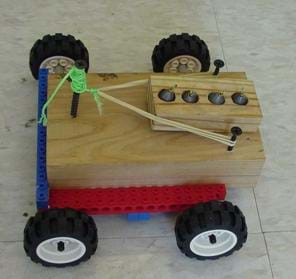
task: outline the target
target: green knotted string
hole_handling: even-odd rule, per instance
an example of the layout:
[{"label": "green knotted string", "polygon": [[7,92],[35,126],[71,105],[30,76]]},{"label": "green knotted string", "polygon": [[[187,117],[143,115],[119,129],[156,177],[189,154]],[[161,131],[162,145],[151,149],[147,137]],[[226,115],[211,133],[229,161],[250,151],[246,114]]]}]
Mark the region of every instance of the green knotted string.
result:
[{"label": "green knotted string", "polygon": [[74,65],[58,84],[51,95],[50,96],[47,101],[42,107],[41,116],[38,122],[44,126],[46,126],[48,122],[46,111],[48,107],[55,97],[59,91],[62,86],[69,77],[71,78],[71,88],[75,93],[82,94],[87,92],[92,94],[93,97],[99,111],[99,112],[101,116],[102,110],[102,104],[100,98],[100,93],[99,89],[95,88],[87,88],[87,81],[86,74],[84,69],[80,69],[78,68]]}]

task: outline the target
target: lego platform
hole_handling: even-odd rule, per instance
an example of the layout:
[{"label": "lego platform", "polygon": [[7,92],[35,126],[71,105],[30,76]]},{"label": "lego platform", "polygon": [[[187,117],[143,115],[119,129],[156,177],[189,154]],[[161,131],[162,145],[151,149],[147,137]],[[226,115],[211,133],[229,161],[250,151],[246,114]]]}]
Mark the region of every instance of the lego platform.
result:
[{"label": "lego platform", "polygon": [[[77,118],[72,119],[69,112],[72,96],[69,82],[63,86],[48,110],[47,145],[47,166],[48,182],[51,189],[69,188],[114,187],[179,185],[186,184],[226,184],[231,187],[255,186],[264,162],[264,152],[259,132],[242,134],[233,152],[228,152],[226,146],[185,132],[160,132],[152,131],[148,120],[128,110],[103,99],[103,113],[100,117],[91,95],[87,94],[81,96]],[[137,80],[148,79],[151,73],[119,74],[94,74],[87,74],[89,87],[102,87]],[[142,85],[135,87],[111,91],[107,93],[140,108],[147,110],[146,86]],[[61,78],[59,75],[48,75],[48,91],[50,94]],[[232,78],[245,79],[245,73],[221,73],[218,78]],[[191,74],[191,76],[206,77],[211,74]]]}]

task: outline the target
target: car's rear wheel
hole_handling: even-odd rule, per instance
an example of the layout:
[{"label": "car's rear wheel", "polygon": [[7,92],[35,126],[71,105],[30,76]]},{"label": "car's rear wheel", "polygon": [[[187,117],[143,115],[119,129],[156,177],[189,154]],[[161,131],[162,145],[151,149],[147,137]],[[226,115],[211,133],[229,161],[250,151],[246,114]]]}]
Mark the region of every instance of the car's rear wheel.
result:
[{"label": "car's rear wheel", "polygon": [[195,35],[190,35],[187,33],[183,33],[179,35],[174,34],[168,37],[161,40],[158,45],[156,45],[153,51],[152,57],[153,71],[156,72],[180,72],[184,73],[197,72],[204,72],[209,70],[210,64],[210,56],[208,48],[205,42]]},{"label": "car's rear wheel", "polygon": [[33,77],[38,80],[38,73],[40,68],[47,68],[50,73],[60,73],[62,74],[68,72],[74,64],[76,60],[84,60],[87,65],[86,72],[89,67],[89,59],[88,50],[82,42],[71,35],[65,35],[58,33],[54,35],[46,35],[41,39],[37,40],[33,46],[30,52],[30,67]]},{"label": "car's rear wheel", "polygon": [[200,203],[184,212],[178,216],[175,227],[175,231],[177,244],[181,251],[187,256],[191,258],[195,258],[200,260],[209,259],[216,259],[223,256],[227,256],[231,254],[236,250],[240,250],[247,239],[247,227],[244,216],[238,207],[233,205],[229,202],[225,201],[212,201],[205,203]]}]

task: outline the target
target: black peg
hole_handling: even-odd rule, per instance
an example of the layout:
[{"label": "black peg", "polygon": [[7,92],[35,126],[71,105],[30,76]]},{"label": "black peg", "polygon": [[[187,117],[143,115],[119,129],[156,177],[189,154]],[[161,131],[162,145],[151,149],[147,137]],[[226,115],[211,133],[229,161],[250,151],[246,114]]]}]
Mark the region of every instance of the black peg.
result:
[{"label": "black peg", "polygon": [[[231,140],[232,141],[234,142],[238,139],[236,138],[242,134],[242,131],[240,127],[232,127],[231,130],[232,135]],[[228,146],[228,151],[232,151],[234,147],[235,146]]]},{"label": "black peg", "polygon": [[57,249],[59,252],[63,252],[65,250],[65,246],[64,242],[60,241],[57,243]]},{"label": "black peg", "polygon": [[79,101],[80,94],[73,92],[72,98],[71,109],[71,113],[70,113],[73,118],[76,118],[77,117],[77,113],[78,109]]},{"label": "black peg", "polygon": [[219,59],[216,59],[214,62],[214,66],[216,67],[213,73],[213,75],[218,75],[221,67],[222,68],[223,68],[225,64],[223,60]]},{"label": "black peg", "polygon": [[[73,118],[76,118],[77,116],[79,102],[80,94],[75,92],[73,92],[71,107],[71,111],[70,113]],[[82,70],[87,68],[87,65],[85,61],[83,60],[76,60],[75,63],[75,67]]]}]

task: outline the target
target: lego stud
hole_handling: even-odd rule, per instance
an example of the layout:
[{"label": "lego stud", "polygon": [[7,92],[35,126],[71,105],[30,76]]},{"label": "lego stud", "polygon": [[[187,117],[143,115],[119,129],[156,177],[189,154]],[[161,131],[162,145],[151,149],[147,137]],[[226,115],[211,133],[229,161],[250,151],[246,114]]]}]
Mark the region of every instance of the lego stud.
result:
[{"label": "lego stud", "polygon": [[219,59],[216,59],[214,62],[214,66],[216,67],[213,73],[213,75],[218,75],[220,71],[220,68],[223,68],[225,64],[223,60]]},{"label": "lego stud", "polygon": [[248,101],[248,97],[244,94],[240,92],[237,92],[233,94],[232,97],[233,102],[238,105],[247,105]]},{"label": "lego stud", "polygon": [[[232,137],[231,135],[231,141],[235,142],[238,139],[236,138],[242,134],[242,131],[240,127],[235,127],[237,126],[231,128]],[[228,146],[228,151],[232,151],[234,147],[232,146]]]},{"label": "lego stud", "polygon": [[225,98],[223,94],[219,92],[211,92],[208,96],[208,100],[212,103],[216,105],[223,105],[225,102]]},{"label": "lego stud", "polygon": [[174,101],[176,97],[174,92],[168,89],[163,89],[159,92],[158,96],[160,99],[166,102],[170,102]]},{"label": "lego stud", "polygon": [[194,91],[189,90],[185,90],[182,94],[182,98],[185,102],[190,103],[197,103],[199,99],[199,98],[198,94]]}]

